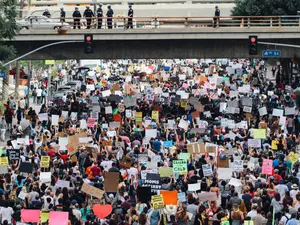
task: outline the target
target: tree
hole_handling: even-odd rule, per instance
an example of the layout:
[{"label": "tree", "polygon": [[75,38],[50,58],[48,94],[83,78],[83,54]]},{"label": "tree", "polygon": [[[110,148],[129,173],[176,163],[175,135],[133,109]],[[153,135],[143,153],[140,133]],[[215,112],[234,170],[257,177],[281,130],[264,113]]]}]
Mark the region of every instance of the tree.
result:
[{"label": "tree", "polygon": [[[15,19],[17,15],[16,6],[16,0],[0,0],[0,53],[0,61],[2,63],[15,56],[15,51],[14,47],[5,43],[5,39],[7,39],[11,40],[16,34],[18,30],[18,26],[16,25],[16,21]],[[0,62],[0,71],[1,70],[5,70],[1,64]]]},{"label": "tree", "polygon": [[235,4],[236,4],[232,11],[231,10],[232,16],[258,16],[289,15],[297,15],[297,11],[300,11],[300,0],[290,0],[286,1],[280,0],[236,0]]}]

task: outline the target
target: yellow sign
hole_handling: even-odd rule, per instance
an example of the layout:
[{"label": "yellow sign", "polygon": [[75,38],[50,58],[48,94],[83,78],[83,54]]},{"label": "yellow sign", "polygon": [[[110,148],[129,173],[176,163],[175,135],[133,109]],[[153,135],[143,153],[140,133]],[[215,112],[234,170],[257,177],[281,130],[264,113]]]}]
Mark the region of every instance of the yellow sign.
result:
[{"label": "yellow sign", "polygon": [[50,156],[41,156],[41,163],[40,164],[41,168],[49,168],[50,162]]},{"label": "yellow sign", "polygon": [[253,129],[254,133],[254,139],[266,139],[266,129]]},{"label": "yellow sign", "polygon": [[276,140],[272,140],[271,144],[272,150],[278,150],[277,143],[278,145],[278,141]]},{"label": "yellow sign", "polygon": [[49,212],[41,212],[40,217],[40,219],[42,223],[46,223],[49,219]]},{"label": "yellow sign", "polygon": [[157,111],[152,111],[152,119],[157,120],[155,121],[159,122],[159,112]]},{"label": "yellow sign", "polygon": [[162,195],[155,195],[153,196],[152,197],[152,203],[154,210],[156,210],[164,208],[164,204],[163,197]]},{"label": "yellow sign", "polygon": [[136,124],[139,124],[141,127],[142,123],[142,112],[136,112]]},{"label": "yellow sign", "polygon": [[0,166],[8,166],[9,165],[8,161],[8,157],[1,157],[0,160]]},{"label": "yellow sign", "polygon": [[54,65],[55,64],[55,60],[45,60],[45,64],[48,65]]},{"label": "yellow sign", "polygon": [[299,154],[297,153],[295,154],[294,152],[290,152],[288,156],[289,160],[290,159],[292,163],[292,165],[296,163],[297,162],[299,158]]}]

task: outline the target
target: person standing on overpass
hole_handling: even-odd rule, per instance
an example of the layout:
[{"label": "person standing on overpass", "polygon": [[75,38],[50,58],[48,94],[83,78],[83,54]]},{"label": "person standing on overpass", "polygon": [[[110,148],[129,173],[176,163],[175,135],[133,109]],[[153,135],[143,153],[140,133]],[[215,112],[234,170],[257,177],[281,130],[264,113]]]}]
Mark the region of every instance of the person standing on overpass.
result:
[{"label": "person standing on overpass", "polygon": [[45,10],[42,15],[47,17],[48,18],[52,17],[51,16],[50,11],[49,13],[48,9],[45,9]]},{"label": "person standing on overpass", "polygon": [[218,27],[219,25],[220,10],[219,10],[218,6],[215,6],[215,10],[214,21],[214,28]]},{"label": "person standing on overpass", "polygon": [[131,28],[132,30],[133,28],[133,13],[134,13],[131,5],[129,5],[128,16],[128,22],[127,29]]},{"label": "person standing on overpass", "polygon": [[81,14],[78,10],[78,7],[75,7],[75,11],[73,12],[74,24],[73,29],[77,29],[76,28],[77,25],[79,30],[80,28],[80,22]]},{"label": "person standing on overpass", "polygon": [[108,29],[112,29],[112,18],[114,14],[113,9],[112,11],[110,4],[108,7],[108,10],[106,14],[107,18],[107,23]]},{"label": "person standing on overpass", "polygon": [[93,12],[88,5],[87,7],[86,5],[86,10],[84,12],[83,16],[86,18],[87,22],[87,29],[90,29],[91,25],[92,18],[94,17],[94,13]]},{"label": "person standing on overpass", "polygon": [[60,22],[63,22],[61,23],[65,22],[66,12],[65,13],[64,8],[60,8],[61,12],[60,10],[60,19],[61,17]]},{"label": "person standing on overpass", "polygon": [[100,4],[98,9],[97,10],[98,25],[98,29],[101,29],[102,25],[103,14],[102,5]]}]

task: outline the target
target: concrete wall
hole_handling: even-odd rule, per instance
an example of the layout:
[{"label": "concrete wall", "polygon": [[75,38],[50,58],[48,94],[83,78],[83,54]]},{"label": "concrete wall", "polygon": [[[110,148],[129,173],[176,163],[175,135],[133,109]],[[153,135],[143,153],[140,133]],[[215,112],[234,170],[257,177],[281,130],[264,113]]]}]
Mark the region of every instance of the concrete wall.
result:
[{"label": "concrete wall", "polygon": [[[94,42],[94,54],[84,54],[84,44],[82,43],[67,44],[49,47],[27,57],[26,59],[77,59],[123,59],[162,58],[166,59],[169,58],[231,58],[235,57],[242,58],[249,57],[248,52],[248,40],[246,39],[237,40],[223,39],[210,39],[194,40],[196,39],[186,40],[175,39],[171,40],[125,40],[121,41],[113,40],[110,41],[106,40]],[[26,53],[38,47],[49,43],[50,42],[37,41],[31,42],[33,41],[23,42],[19,41],[14,43],[19,55]],[[283,47],[275,48],[281,50],[282,57],[291,58],[295,56],[300,56],[300,49]],[[272,42],[280,42],[300,45],[300,39],[287,39],[283,40],[263,39],[259,41]],[[261,45],[259,47],[259,52],[266,49],[275,49],[274,47]],[[251,57],[261,57],[261,53],[259,55]]]}]

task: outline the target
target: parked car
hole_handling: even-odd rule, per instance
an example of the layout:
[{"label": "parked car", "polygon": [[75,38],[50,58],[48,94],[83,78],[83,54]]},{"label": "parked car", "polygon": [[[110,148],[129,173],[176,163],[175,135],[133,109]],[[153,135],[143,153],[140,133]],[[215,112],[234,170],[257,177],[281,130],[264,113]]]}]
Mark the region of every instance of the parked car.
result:
[{"label": "parked car", "polygon": [[71,88],[75,90],[79,87],[80,89],[81,83],[80,81],[70,81],[66,83],[66,87],[67,86],[73,87]]},{"label": "parked car", "polygon": [[57,91],[60,92],[68,91],[72,91],[73,88],[70,86],[61,86],[57,88]]},{"label": "parked car", "polygon": [[30,29],[28,28],[39,29],[51,29],[66,28],[70,28],[70,27],[69,23],[61,22],[60,21],[51,19],[44,16],[28,16],[23,19],[19,20],[16,21],[16,24],[21,28]]}]

